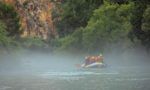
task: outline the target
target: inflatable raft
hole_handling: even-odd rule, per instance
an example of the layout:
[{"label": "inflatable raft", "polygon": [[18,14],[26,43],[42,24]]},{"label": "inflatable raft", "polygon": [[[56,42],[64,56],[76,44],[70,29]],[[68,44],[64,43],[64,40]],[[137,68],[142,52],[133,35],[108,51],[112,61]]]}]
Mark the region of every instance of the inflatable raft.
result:
[{"label": "inflatable raft", "polygon": [[106,66],[104,63],[100,62],[96,62],[88,65],[82,64],[81,67],[84,68],[101,68]]}]

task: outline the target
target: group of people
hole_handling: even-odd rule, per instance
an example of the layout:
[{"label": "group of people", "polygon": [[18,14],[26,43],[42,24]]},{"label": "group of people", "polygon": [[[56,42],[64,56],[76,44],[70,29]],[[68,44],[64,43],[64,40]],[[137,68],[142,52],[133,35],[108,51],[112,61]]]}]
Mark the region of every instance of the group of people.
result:
[{"label": "group of people", "polygon": [[101,53],[100,55],[96,56],[86,56],[85,59],[85,65],[89,65],[95,63],[103,63],[103,57]]}]

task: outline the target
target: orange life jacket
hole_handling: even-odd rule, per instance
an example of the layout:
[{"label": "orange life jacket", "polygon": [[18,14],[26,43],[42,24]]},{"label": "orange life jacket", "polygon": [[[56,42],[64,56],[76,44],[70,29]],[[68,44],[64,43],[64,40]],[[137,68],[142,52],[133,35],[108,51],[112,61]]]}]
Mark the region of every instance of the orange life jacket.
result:
[{"label": "orange life jacket", "polygon": [[103,62],[103,57],[101,56],[86,56],[85,59],[85,65],[91,64],[95,62]]}]

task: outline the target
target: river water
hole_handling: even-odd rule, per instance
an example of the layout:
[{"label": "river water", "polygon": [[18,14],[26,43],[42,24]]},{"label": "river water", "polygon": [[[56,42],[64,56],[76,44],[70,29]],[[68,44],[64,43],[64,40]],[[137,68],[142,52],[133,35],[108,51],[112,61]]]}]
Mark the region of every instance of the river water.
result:
[{"label": "river water", "polygon": [[[150,90],[150,66],[145,64],[141,66],[137,65],[128,65],[130,66],[125,65],[119,66],[113,65],[113,63],[106,63],[108,64],[106,68],[89,68],[85,69],[77,67],[76,66],[75,64],[78,64],[84,62],[82,61],[83,57],[75,58],[75,56],[73,61],[67,58],[66,60],[61,60],[61,58],[60,58],[56,60],[56,58],[52,60],[49,63],[50,56],[49,59],[40,60],[43,58],[36,56],[36,58],[32,58],[32,60],[31,61],[31,57],[22,58],[21,57],[19,62],[15,63],[10,63],[8,64],[7,60],[1,60],[0,75],[0,90]],[[79,60],[74,60],[77,59]]]}]

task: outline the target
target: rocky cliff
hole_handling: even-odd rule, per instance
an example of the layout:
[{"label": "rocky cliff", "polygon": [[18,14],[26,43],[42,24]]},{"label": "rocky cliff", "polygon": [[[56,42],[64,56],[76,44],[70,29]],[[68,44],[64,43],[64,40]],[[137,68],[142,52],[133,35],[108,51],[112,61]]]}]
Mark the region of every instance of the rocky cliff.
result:
[{"label": "rocky cliff", "polygon": [[22,31],[21,37],[26,37],[30,36],[35,37],[39,37],[44,39],[48,39],[57,37],[57,33],[54,26],[52,19],[51,12],[52,14],[52,9],[54,6],[54,4],[48,0],[0,0],[1,1],[6,3],[9,4],[13,5],[20,18],[20,21],[19,22],[21,26],[20,28]]}]

